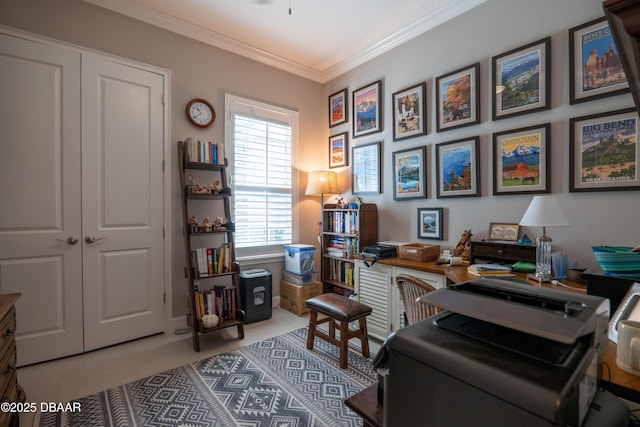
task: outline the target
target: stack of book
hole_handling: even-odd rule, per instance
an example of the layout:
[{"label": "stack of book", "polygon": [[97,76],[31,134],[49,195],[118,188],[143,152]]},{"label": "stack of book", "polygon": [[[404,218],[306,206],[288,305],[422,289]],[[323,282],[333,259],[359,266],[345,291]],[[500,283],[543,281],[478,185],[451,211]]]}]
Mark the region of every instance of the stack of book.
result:
[{"label": "stack of book", "polygon": [[468,266],[467,270],[469,274],[485,277],[486,276],[513,276],[512,271],[510,266],[497,264],[473,264]]}]

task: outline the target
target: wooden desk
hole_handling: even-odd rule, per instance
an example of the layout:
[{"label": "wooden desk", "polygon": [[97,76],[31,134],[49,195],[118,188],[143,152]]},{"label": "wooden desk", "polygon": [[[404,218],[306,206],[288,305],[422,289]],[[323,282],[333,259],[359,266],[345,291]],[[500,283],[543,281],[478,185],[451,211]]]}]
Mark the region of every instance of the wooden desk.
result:
[{"label": "wooden desk", "polygon": [[[616,364],[616,356],[617,346],[609,340],[603,361],[604,365],[600,384],[617,396],[640,404],[640,377],[632,375],[618,368]],[[383,427],[383,406],[378,403],[377,396],[377,385],[375,384],[345,400],[345,404],[363,418],[365,427],[370,426]],[[435,261],[421,262],[398,258],[390,258],[377,261],[378,263],[444,275],[449,281],[455,284],[479,278],[467,273],[466,265],[456,266],[436,265]],[[561,282],[572,288],[557,286],[550,283],[541,283],[527,279],[526,274],[516,273],[517,276],[533,286],[539,286],[559,289],[565,291],[585,294],[587,288],[584,284],[561,279]]]}]

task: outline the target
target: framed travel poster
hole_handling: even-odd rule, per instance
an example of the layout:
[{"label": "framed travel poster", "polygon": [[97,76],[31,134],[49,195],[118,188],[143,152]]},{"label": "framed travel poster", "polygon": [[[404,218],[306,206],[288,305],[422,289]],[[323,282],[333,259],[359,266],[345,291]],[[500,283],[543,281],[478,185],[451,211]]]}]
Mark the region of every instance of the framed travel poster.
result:
[{"label": "framed travel poster", "polygon": [[437,198],[462,197],[467,197],[480,196],[479,140],[478,136],[442,143],[436,145],[436,156]]},{"label": "framed travel poster", "polygon": [[340,167],[344,166],[348,166],[348,137],[346,132],[333,136],[329,137],[329,167],[332,168]]},{"label": "framed travel poster", "polygon": [[403,200],[419,198],[426,198],[425,171],[425,155],[426,151],[425,147],[416,148],[400,151],[393,153],[394,200]]},{"label": "framed travel poster", "polygon": [[353,147],[352,152],[352,194],[377,194],[381,193],[381,142],[372,142],[374,143],[365,144]]},{"label": "framed travel poster", "polygon": [[346,88],[329,96],[328,100],[329,110],[329,126],[333,127],[348,121],[347,101],[347,90]]},{"label": "framed travel poster", "polygon": [[640,190],[640,178],[638,174],[638,166],[640,159],[640,151],[638,147],[638,136],[639,132],[638,123],[639,118],[638,112],[632,108],[597,114],[570,119],[570,163],[569,192],[592,191]]},{"label": "framed travel poster", "polygon": [[426,134],[426,117],[427,113],[426,102],[426,82],[397,92],[392,95],[393,119],[393,140],[396,141]]},{"label": "framed travel poster", "polygon": [[550,109],[551,82],[550,78],[551,62],[551,37],[543,39],[509,51],[492,58],[492,74],[493,104],[492,119],[496,120],[529,113]]},{"label": "framed travel poster", "polygon": [[426,239],[443,240],[443,208],[418,208],[417,213],[417,224],[418,230],[417,237],[420,239]]},{"label": "framed travel poster", "polygon": [[629,84],[612,34],[606,18],[602,17],[579,26],[569,29],[570,79],[570,103],[574,104],[629,92]]},{"label": "framed travel poster", "polygon": [[495,133],[493,135],[494,195],[509,194],[520,194],[549,193],[550,189],[550,123]]},{"label": "framed travel poster", "polygon": [[353,92],[353,138],[382,131],[382,97],[381,90],[383,81],[379,80]]},{"label": "framed travel poster", "polygon": [[477,63],[470,66],[457,70],[436,78],[436,90],[437,130],[439,132],[480,123],[480,99],[479,79],[480,65]]}]

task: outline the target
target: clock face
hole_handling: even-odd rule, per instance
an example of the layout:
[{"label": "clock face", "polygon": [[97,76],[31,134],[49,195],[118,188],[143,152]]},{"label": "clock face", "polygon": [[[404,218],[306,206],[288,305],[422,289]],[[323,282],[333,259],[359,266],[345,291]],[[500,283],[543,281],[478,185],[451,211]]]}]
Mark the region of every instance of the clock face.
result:
[{"label": "clock face", "polygon": [[186,113],[188,118],[194,125],[202,128],[211,126],[214,123],[216,116],[215,110],[206,100],[197,98],[190,101],[187,105]]}]

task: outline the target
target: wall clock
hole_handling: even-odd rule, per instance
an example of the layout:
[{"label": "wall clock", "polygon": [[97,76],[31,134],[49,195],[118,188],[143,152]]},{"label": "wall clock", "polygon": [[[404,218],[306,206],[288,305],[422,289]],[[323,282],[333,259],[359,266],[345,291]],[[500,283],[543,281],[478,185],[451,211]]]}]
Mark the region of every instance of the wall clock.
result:
[{"label": "wall clock", "polygon": [[204,99],[200,98],[194,98],[187,103],[186,110],[186,115],[190,122],[195,126],[202,128],[206,128],[212,125],[216,118],[216,112],[212,105]]}]

